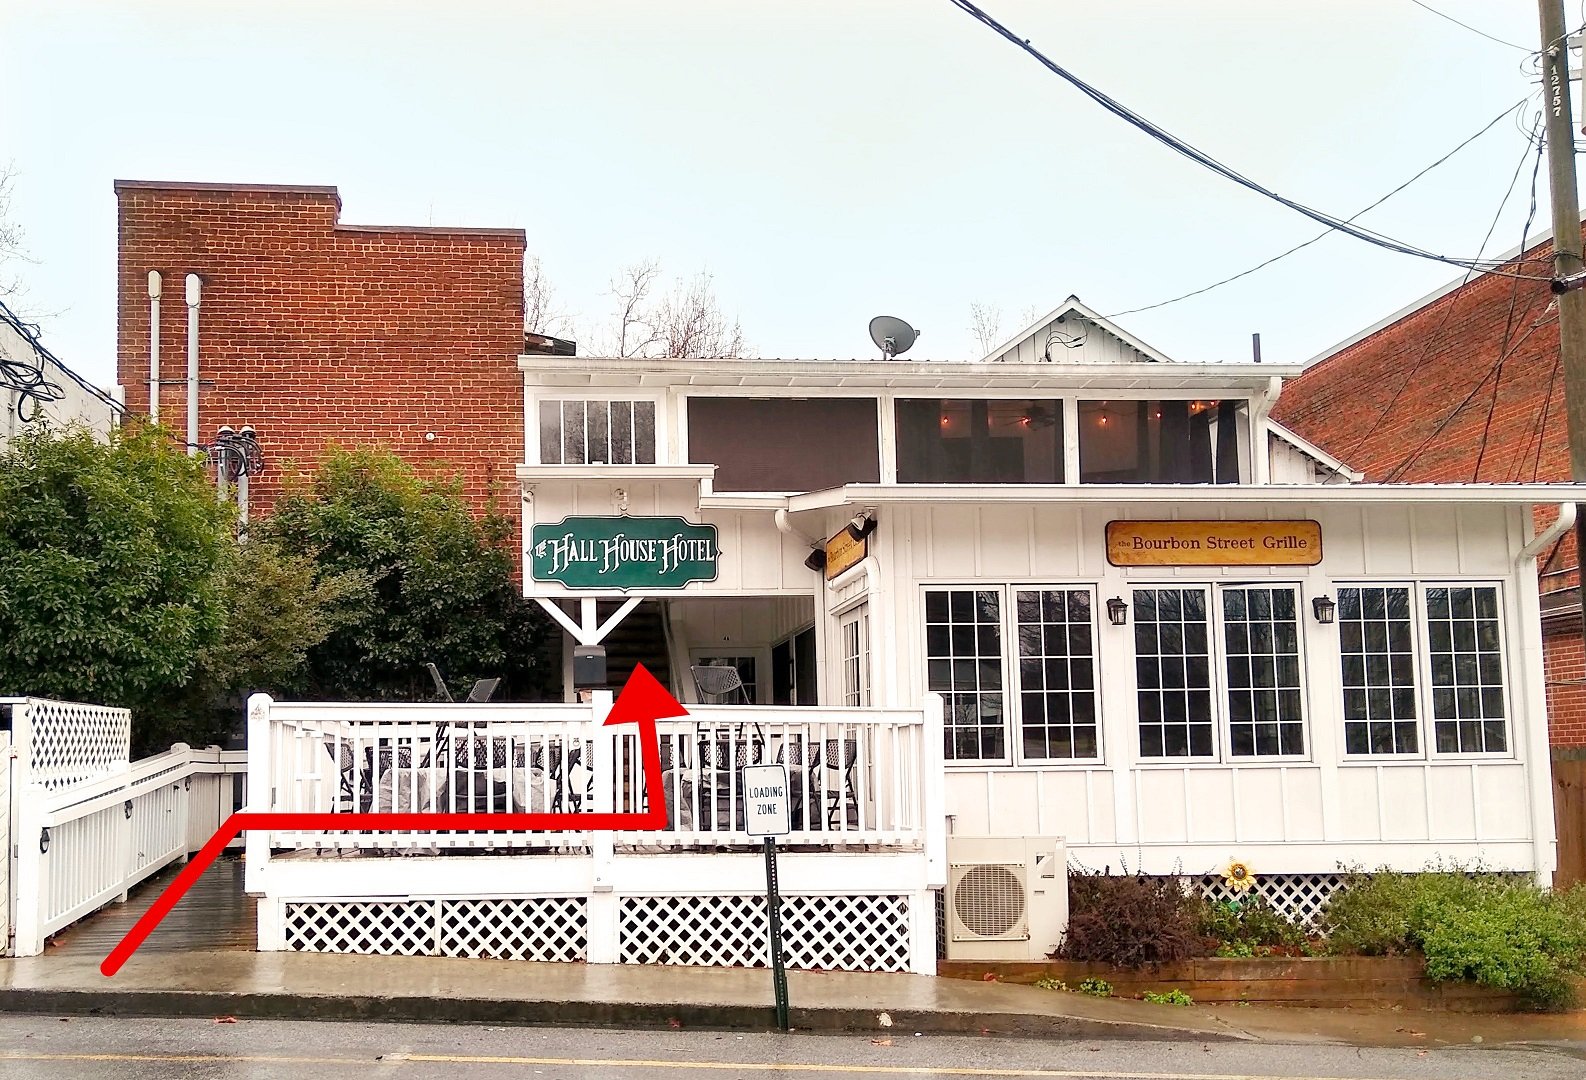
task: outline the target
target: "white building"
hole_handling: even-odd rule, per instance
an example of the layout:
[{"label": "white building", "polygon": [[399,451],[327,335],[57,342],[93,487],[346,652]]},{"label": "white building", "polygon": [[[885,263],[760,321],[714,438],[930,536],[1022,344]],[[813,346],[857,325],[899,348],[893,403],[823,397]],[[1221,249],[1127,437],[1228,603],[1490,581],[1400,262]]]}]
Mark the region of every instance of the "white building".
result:
[{"label": "white building", "polygon": [[[708,698],[705,667],[731,667],[743,691],[662,728],[670,830],[540,854],[531,888],[502,870],[514,860],[448,860],[446,885],[423,895],[442,938],[465,904],[578,903],[584,959],[713,963],[752,961],[759,860],[733,811],[739,766],[761,760],[788,764],[800,799],[783,884],[806,931],[806,965],[933,970],[939,933],[966,956],[1039,956],[1053,945],[1062,874],[1044,886],[1031,855],[1062,843],[1074,864],[1203,878],[1236,858],[1251,865],[1277,906],[1308,919],[1333,888],[1341,864],[1418,870],[1440,857],[1548,878],[1555,859],[1534,557],[1556,534],[1532,536],[1530,506],[1581,498],[1574,486],[1374,486],[1268,420],[1289,367],[1175,364],[1072,299],[980,363],[651,360],[525,356],[524,586],[567,630],[567,700],[572,703],[575,646],[605,646],[612,686],[641,661],[688,703]],[[317,947],[311,919],[336,927],[319,937],[346,944],[354,916],[308,902],[413,893],[401,859],[351,877],[333,863],[262,859],[248,863],[255,887],[278,873],[261,909],[264,947]],[[632,744],[598,750],[592,760],[620,775],[615,788],[587,780],[600,806],[638,805]],[[297,809],[335,804],[330,755],[297,749]],[[498,906],[488,921],[538,940],[568,919],[560,906],[521,918]],[[324,739],[324,711],[257,720],[249,748],[265,780],[256,748],[291,723]],[[531,838],[501,835],[492,844],[533,850]],[[337,738],[381,742],[342,721]],[[946,920],[938,927],[934,892],[947,888]],[[497,956],[499,946],[473,943],[460,952]],[[536,806],[533,782],[513,797]]]},{"label": "white building", "polygon": [[39,344],[31,328],[0,303],[0,411],[0,451],[13,438],[31,427],[45,425],[59,429],[77,424],[101,436],[108,436],[123,411],[115,397],[91,384],[65,366]]}]

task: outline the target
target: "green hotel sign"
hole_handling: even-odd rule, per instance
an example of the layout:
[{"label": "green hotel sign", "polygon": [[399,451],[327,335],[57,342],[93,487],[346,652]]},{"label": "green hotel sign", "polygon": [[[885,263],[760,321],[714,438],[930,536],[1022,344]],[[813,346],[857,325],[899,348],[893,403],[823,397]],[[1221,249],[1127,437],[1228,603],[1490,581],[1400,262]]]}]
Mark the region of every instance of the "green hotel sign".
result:
[{"label": "green hotel sign", "polygon": [[715,525],[700,525],[675,517],[617,517],[570,517],[553,524],[536,524],[532,530],[530,548],[530,577],[537,581],[557,581],[570,588],[600,588],[625,590],[678,589],[694,581],[708,581],[717,578],[718,534]]}]

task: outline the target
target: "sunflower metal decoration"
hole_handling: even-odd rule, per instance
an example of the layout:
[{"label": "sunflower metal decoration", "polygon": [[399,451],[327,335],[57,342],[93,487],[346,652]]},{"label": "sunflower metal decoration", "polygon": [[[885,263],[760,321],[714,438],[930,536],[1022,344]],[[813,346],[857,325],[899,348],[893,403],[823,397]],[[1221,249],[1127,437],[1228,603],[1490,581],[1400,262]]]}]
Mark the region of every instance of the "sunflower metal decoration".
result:
[{"label": "sunflower metal decoration", "polygon": [[1248,864],[1234,859],[1228,864],[1223,873],[1224,881],[1229,889],[1236,892],[1245,892],[1255,884],[1255,876]]}]

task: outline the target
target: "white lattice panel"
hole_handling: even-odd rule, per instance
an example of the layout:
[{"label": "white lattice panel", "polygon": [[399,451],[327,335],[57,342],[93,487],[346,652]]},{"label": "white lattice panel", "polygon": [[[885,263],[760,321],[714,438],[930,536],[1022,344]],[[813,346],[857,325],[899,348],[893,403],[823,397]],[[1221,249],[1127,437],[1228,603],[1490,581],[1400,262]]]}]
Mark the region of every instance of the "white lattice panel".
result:
[{"label": "white lattice panel", "polygon": [[[767,966],[768,960],[766,900],[762,895],[624,897],[619,904],[619,958],[622,963],[698,966]],[[910,934],[908,900],[902,896],[790,896],[782,898],[782,928],[787,966],[812,970],[909,971]]]},{"label": "white lattice panel", "polygon": [[1207,875],[1194,882],[1202,896],[1211,901],[1222,901],[1251,896],[1260,896],[1278,913],[1302,928],[1315,929],[1321,914],[1332,897],[1343,886],[1344,874],[1320,874],[1258,875],[1252,888],[1242,893],[1232,890],[1221,875]]},{"label": "white lattice panel", "polygon": [[286,904],[284,935],[287,948],[294,951],[383,955],[437,955],[437,901],[333,901]]},{"label": "white lattice panel", "polygon": [[130,761],[130,711],[123,709],[42,699],[29,699],[20,708],[27,710],[26,723],[16,726],[27,733],[28,744],[17,748],[26,755],[29,782],[56,790],[127,767]]},{"label": "white lattice panel", "polygon": [[583,961],[587,953],[586,900],[579,898],[374,901],[318,901],[287,904],[284,933],[287,948],[294,951],[380,955],[415,955],[573,962]]},{"label": "white lattice panel", "polygon": [[583,962],[587,953],[587,925],[586,900],[581,897],[446,901],[441,904],[440,946],[442,955],[459,957],[569,962]]}]

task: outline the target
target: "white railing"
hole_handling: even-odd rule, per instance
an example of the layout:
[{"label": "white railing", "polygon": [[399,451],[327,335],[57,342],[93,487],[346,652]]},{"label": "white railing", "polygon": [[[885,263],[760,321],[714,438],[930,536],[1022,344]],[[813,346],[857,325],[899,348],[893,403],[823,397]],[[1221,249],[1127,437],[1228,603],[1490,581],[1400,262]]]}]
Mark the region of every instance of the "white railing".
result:
[{"label": "white railing", "polygon": [[13,881],[14,955],[38,955],[50,935],[115,899],[124,899],[132,886],[197,849],[240,804],[235,779],[245,771],[245,753],[215,749],[195,750],[179,743],[168,752],[141,760],[98,778],[55,790],[34,782],[13,791],[11,829],[16,871]]},{"label": "white railing", "polygon": [[[602,728],[604,705],[307,704],[275,702],[261,694],[250,705],[249,747],[254,811],[345,814],[347,831],[273,832],[259,848],[343,849],[576,848],[590,844],[588,831],[360,832],[359,815],[384,812],[566,813],[643,812],[648,808],[637,727]],[[822,847],[844,846],[919,847],[925,843],[928,798],[940,798],[940,771],[931,768],[930,748],[940,746],[940,715],[929,711],[695,706],[687,718],[658,723],[668,824],[664,831],[621,833],[614,842],[639,846],[719,848],[753,843],[743,829],[743,771],[748,764],[785,764],[789,770],[795,826],[786,843]]]},{"label": "white railing", "polygon": [[129,710],[83,703],[36,698],[17,698],[0,701],[0,707],[7,715],[17,762],[13,781],[17,786],[38,785],[50,790],[59,790],[117,772],[130,764],[131,717]]}]

